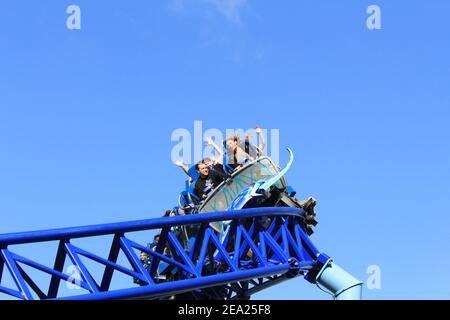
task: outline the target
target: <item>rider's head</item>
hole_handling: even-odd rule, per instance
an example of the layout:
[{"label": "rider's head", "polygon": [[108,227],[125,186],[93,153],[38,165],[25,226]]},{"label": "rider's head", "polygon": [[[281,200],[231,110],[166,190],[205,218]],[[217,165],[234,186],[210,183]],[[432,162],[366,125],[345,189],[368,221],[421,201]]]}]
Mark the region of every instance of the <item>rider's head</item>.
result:
[{"label": "rider's head", "polygon": [[231,164],[236,164],[237,162],[236,156],[238,151],[238,148],[240,143],[240,139],[238,135],[234,134],[227,137],[227,138],[224,142],[225,147],[228,155],[228,163]]},{"label": "rider's head", "polygon": [[203,159],[202,163],[208,166],[209,168],[213,166],[214,162],[209,158],[204,158],[206,159]]},{"label": "rider's head", "polygon": [[199,173],[200,175],[204,177],[208,176],[209,172],[209,169],[207,165],[202,162],[200,162],[196,164],[196,169]]},{"label": "rider's head", "polygon": [[229,150],[234,150],[238,147],[240,140],[239,136],[236,134],[228,136],[226,140],[225,141],[225,145],[228,151]]}]

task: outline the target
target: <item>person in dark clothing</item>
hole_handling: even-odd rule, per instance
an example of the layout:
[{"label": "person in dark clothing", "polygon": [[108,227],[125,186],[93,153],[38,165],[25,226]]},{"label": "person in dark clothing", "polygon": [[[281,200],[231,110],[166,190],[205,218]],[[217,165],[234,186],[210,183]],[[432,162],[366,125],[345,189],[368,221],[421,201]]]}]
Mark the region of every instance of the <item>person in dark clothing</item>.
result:
[{"label": "person in dark clothing", "polygon": [[224,180],[225,176],[216,170],[217,169],[210,170],[210,167],[202,161],[196,164],[196,168],[199,173],[199,177],[195,185],[194,193],[201,199],[206,199],[208,194],[220,184]]},{"label": "person in dark clothing", "polygon": [[[143,251],[141,251],[139,256],[141,264],[142,264],[145,269],[145,270],[149,271],[150,264],[151,260],[150,256],[147,252]],[[140,285],[141,286],[145,286],[147,283],[137,278],[133,277],[133,282]],[[149,248],[149,246],[146,247]]]},{"label": "person in dark clothing", "polygon": [[202,162],[206,165],[207,165],[211,174],[211,172],[214,174],[220,176],[224,181],[227,177],[227,175],[225,172],[222,164],[215,161],[209,158],[205,158]]},{"label": "person in dark clothing", "polygon": [[150,245],[151,250],[156,251],[156,248],[158,244],[160,238],[160,234],[156,234],[154,237],[154,239],[152,243]]}]

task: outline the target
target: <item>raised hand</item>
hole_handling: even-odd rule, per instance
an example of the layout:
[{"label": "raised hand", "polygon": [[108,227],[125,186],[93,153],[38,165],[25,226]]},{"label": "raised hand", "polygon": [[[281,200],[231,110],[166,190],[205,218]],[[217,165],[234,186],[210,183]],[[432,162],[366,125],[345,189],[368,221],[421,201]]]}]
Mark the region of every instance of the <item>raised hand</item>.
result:
[{"label": "raised hand", "polygon": [[180,160],[176,160],[175,163],[176,166],[183,167],[184,165],[182,161]]}]

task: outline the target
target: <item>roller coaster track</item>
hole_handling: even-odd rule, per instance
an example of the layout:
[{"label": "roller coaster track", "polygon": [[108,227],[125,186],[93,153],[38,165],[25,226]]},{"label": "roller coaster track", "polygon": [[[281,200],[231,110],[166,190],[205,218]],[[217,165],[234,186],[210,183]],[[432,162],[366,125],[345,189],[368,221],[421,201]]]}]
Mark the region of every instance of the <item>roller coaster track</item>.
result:
[{"label": "roller coaster track", "polygon": [[[313,283],[323,268],[330,260],[328,256],[318,251],[305,231],[305,212],[298,208],[275,207],[271,208],[258,208],[160,218],[90,226],[0,235],[0,293],[12,298],[27,300],[40,299],[81,299],[85,300],[114,299],[165,299],[171,296],[183,297],[187,294],[193,299],[248,299],[255,293],[287,280],[300,276]],[[19,245],[42,243],[58,243],[54,261],[47,261],[50,266],[40,263],[14,252]],[[73,240],[83,238],[97,242],[96,237],[110,235],[113,240],[108,240],[109,254],[100,256],[73,244]],[[83,290],[83,294],[63,295],[59,289],[62,282],[74,282],[70,275],[63,270],[67,261],[76,267],[80,274],[79,285]],[[158,244],[153,248],[130,240],[129,234],[142,231],[161,232]],[[129,288],[111,289],[114,273],[121,273],[130,277]],[[51,278],[43,289],[23,267],[39,270]],[[102,266],[102,279],[95,279],[88,265],[82,261],[87,258]],[[229,221],[227,233],[220,234],[211,227],[210,223]],[[144,251],[150,258],[149,266],[144,266],[138,257]],[[1,281],[7,272],[12,279],[13,285],[6,286]],[[188,229],[192,235],[189,244],[179,231]],[[119,252],[126,256],[128,265],[118,263]],[[168,277],[161,281],[162,268]]]}]

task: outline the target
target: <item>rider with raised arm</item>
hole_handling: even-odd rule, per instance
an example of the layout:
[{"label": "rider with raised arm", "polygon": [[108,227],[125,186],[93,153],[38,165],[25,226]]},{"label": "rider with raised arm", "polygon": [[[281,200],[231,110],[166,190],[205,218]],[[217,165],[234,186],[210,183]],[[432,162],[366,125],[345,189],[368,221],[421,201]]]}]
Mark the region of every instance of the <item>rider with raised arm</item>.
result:
[{"label": "rider with raised arm", "polygon": [[246,163],[255,159],[247,153],[240,147],[241,143],[241,139],[240,139],[239,135],[235,134],[227,137],[228,138],[224,141],[224,145],[227,151],[228,159],[228,165],[234,169],[235,171],[239,169]]},{"label": "rider with raised arm", "polygon": [[199,177],[195,185],[194,193],[201,199],[206,199],[208,194],[220,184],[225,179],[224,175],[220,174],[214,170],[210,170],[209,166],[202,161],[195,165],[199,175]]}]

